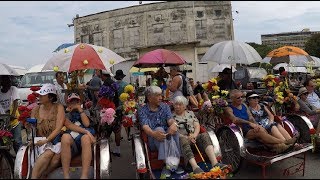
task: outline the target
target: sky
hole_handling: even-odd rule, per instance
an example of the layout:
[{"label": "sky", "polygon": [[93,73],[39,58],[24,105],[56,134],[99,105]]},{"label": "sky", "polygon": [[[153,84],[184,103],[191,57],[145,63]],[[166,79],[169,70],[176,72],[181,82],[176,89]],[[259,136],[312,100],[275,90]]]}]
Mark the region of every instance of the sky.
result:
[{"label": "sky", "polygon": [[[38,64],[44,64],[52,55],[52,53],[60,44],[74,42],[74,36],[73,27],[66,26],[71,23],[76,14],[83,16],[109,10],[127,7],[139,4],[139,1],[38,1],[0,1],[0,62],[12,65],[28,68]],[[310,28],[311,31],[320,31],[320,1],[231,1],[232,6],[234,22],[235,40],[245,42],[255,42],[261,45],[261,34],[267,34],[285,32],[300,31],[305,28]],[[143,4],[155,2],[156,1],[142,1]]]}]

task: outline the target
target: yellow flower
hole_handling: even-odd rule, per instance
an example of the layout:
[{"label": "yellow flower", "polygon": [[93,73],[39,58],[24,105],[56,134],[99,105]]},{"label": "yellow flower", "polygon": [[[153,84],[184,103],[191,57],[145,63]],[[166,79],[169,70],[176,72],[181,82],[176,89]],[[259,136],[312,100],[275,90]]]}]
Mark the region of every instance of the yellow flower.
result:
[{"label": "yellow flower", "polygon": [[84,60],[83,63],[85,65],[87,65],[89,63],[88,60]]},{"label": "yellow flower", "polygon": [[281,82],[280,81],[279,86],[283,86],[283,82]]},{"label": "yellow flower", "polygon": [[217,80],[214,78],[213,78],[209,81],[212,82],[213,84],[217,84]]},{"label": "yellow flower", "polygon": [[136,102],[134,101],[129,101],[128,104],[128,106],[133,108],[134,107],[136,106]]},{"label": "yellow flower", "polygon": [[214,86],[211,88],[215,91],[217,91],[221,88],[218,86]]},{"label": "yellow flower", "polygon": [[99,48],[98,51],[100,53],[102,53],[103,52],[102,48]]},{"label": "yellow flower", "polygon": [[124,92],[127,93],[133,93],[134,91],[134,87],[133,86],[129,84],[130,85],[128,85],[124,88]]},{"label": "yellow flower", "polygon": [[122,93],[119,98],[121,102],[127,101],[128,97],[129,99],[129,94],[127,93]]},{"label": "yellow flower", "polygon": [[279,92],[280,88],[278,85],[274,90],[275,93]]},{"label": "yellow flower", "polygon": [[271,81],[268,81],[267,87],[268,85],[269,87],[274,85],[275,84]]},{"label": "yellow flower", "polygon": [[110,59],[109,62],[112,66],[115,62],[113,59]]},{"label": "yellow flower", "polygon": [[67,49],[68,48],[64,49],[64,53],[68,53],[70,51]]},{"label": "yellow flower", "polygon": [[80,46],[80,49],[84,49],[85,47],[84,43],[83,45],[82,43]]},{"label": "yellow flower", "polygon": [[218,95],[214,95],[216,96],[212,96],[212,99],[217,99],[221,97]]},{"label": "yellow flower", "polygon": [[206,91],[208,87],[208,83],[206,83],[201,86],[203,87]]},{"label": "yellow flower", "polygon": [[221,94],[228,95],[229,92],[227,90],[223,90],[222,89]]},{"label": "yellow flower", "polygon": [[58,66],[54,66],[53,70],[56,72],[59,71],[59,67]]}]

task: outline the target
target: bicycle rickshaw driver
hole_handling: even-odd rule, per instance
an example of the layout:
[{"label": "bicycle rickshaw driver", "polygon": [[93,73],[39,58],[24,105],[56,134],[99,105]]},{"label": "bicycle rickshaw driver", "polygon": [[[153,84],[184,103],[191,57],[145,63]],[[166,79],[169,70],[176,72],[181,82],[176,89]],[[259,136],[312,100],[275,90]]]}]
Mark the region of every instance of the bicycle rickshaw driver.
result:
[{"label": "bicycle rickshaw driver", "polygon": [[[180,152],[179,140],[179,136],[177,132],[177,124],[173,118],[171,112],[170,107],[166,104],[161,102],[162,100],[162,91],[160,87],[156,86],[148,86],[145,91],[146,100],[146,104],[138,110],[139,121],[143,131],[147,134],[148,140],[148,145],[151,151],[158,150],[158,160],[165,160],[165,145],[164,141],[167,135],[172,135],[174,140],[175,141]],[[171,173],[165,166],[162,170],[161,174],[167,176],[165,177],[170,177]],[[177,174],[181,174],[184,172],[181,167],[177,167],[179,168],[175,171]]]}]

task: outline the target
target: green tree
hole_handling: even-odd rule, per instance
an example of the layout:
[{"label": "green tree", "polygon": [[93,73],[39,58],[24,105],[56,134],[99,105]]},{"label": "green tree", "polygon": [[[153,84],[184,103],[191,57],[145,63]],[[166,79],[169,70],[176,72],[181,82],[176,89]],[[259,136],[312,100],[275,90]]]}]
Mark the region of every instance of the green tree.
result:
[{"label": "green tree", "polygon": [[265,56],[275,48],[267,45],[263,45],[252,42],[248,42],[250,43],[246,43],[248,44],[254,48],[259,54],[262,58],[267,57]]},{"label": "green tree", "polygon": [[317,57],[320,57],[320,34],[316,34],[312,35],[310,39],[306,42],[305,46],[305,50],[309,55]]}]

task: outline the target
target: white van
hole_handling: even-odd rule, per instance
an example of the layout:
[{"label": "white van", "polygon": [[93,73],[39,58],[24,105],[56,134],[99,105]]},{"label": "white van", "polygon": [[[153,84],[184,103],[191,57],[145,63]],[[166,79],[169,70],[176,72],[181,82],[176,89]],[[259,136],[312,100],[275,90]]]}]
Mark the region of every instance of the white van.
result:
[{"label": "white van", "polygon": [[56,72],[52,70],[53,71],[50,70],[42,72],[41,71],[44,65],[45,64],[41,64],[39,65],[38,65],[31,67],[21,79],[21,80],[18,86],[18,90],[21,102],[20,100],[20,104],[22,105],[26,105],[28,103],[27,98],[28,95],[32,93],[32,92],[30,89],[30,87],[35,86],[41,87],[43,84],[48,83],[52,83],[52,84],[56,81],[55,76]]}]

